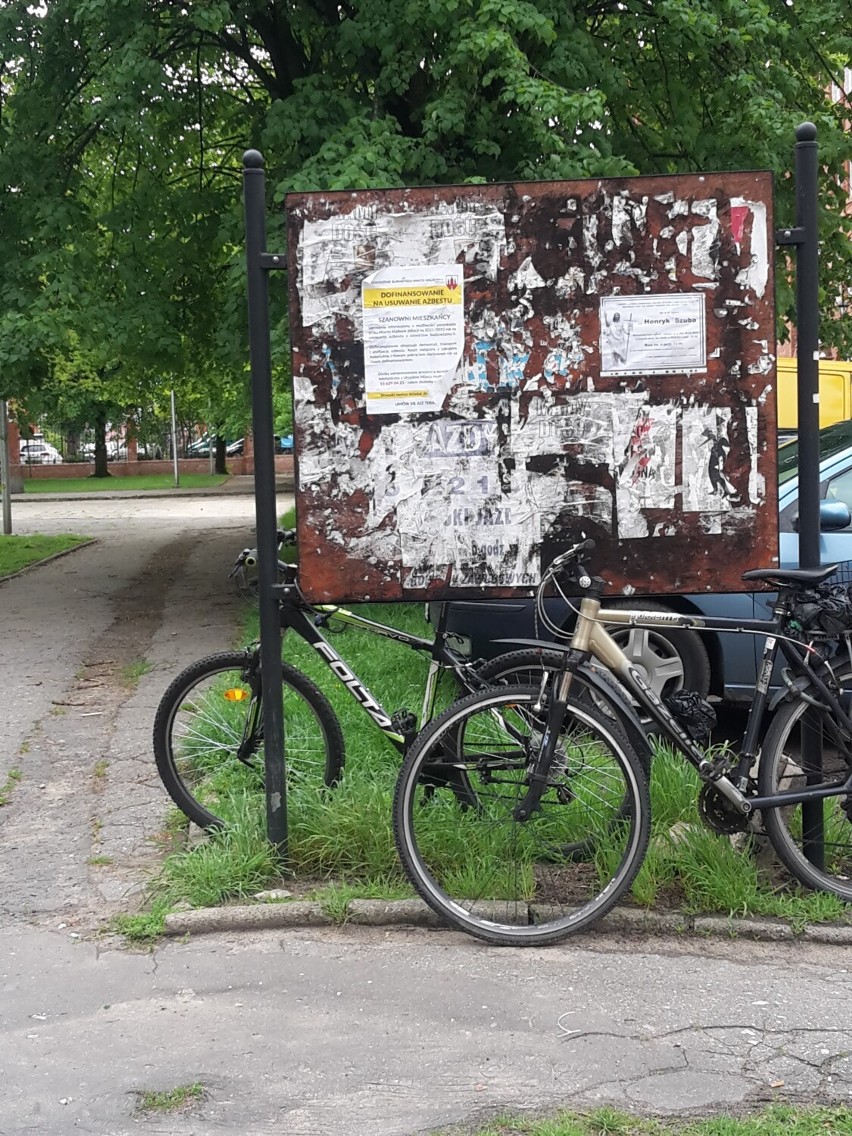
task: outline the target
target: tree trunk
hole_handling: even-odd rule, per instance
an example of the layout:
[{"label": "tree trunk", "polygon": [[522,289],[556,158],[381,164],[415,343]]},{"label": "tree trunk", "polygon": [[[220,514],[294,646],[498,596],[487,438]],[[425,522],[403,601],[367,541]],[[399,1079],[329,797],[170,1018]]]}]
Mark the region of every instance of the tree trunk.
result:
[{"label": "tree trunk", "polygon": [[224,437],[217,434],[215,438],[215,474],[227,474],[226,461],[226,441]]},{"label": "tree trunk", "polygon": [[93,476],[103,478],[112,476],[108,469],[106,434],[106,413],[99,409],[95,415],[94,428],[95,442],[94,465],[94,472]]}]

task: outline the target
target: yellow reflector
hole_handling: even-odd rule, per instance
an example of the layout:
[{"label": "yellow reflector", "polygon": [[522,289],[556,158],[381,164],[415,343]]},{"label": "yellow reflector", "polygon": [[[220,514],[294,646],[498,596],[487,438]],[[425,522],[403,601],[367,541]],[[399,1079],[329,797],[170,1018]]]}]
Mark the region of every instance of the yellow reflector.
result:
[{"label": "yellow reflector", "polygon": [[238,702],[248,699],[250,696],[249,692],[243,688],[229,688],[224,693],[224,697],[226,700]]}]

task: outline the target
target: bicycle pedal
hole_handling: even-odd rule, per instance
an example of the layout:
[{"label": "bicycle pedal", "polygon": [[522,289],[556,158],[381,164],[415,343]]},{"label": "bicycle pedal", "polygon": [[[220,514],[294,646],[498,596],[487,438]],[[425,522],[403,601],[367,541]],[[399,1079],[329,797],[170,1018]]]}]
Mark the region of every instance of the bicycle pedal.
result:
[{"label": "bicycle pedal", "polygon": [[401,708],[391,715],[391,722],[395,731],[407,739],[413,738],[417,730],[417,718],[411,711],[405,708]]}]

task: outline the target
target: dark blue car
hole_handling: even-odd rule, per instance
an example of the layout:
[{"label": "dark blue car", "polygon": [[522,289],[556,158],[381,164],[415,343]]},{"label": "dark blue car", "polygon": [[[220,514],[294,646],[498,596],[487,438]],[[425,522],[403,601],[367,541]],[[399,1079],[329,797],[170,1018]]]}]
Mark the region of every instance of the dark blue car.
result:
[{"label": "dark blue car", "polygon": [[[613,633],[625,652],[661,695],[685,688],[731,701],[751,700],[762,638],[745,634],[659,629],[620,628]],[[852,421],[842,421],[820,431],[821,561],[841,565],[833,581],[852,582]],[[494,639],[527,638],[551,638],[535,626],[533,601],[527,599],[497,601],[451,601],[448,626],[457,643],[473,657],[490,657],[512,648]],[[634,600],[604,599],[607,605],[739,618],[768,618],[775,594],[764,592],[645,596]],[[778,453],[779,495],[779,550],[781,567],[798,566],[798,441],[785,441]],[[563,601],[549,600],[549,612],[555,623],[569,631],[572,624],[572,611]]]}]

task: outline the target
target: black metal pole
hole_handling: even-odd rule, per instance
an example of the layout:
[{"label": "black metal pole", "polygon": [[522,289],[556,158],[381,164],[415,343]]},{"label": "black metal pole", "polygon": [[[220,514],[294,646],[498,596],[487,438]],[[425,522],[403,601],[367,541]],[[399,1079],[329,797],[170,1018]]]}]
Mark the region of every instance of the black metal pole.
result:
[{"label": "black metal pole", "polygon": [[[818,148],[815,125],[806,121],[796,129],[795,162],[797,225],[800,237],[797,247],[796,269],[798,418],[799,494],[798,513],[799,564],[801,568],[814,568],[820,565],[819,386],[819,323]],[[807,859],[818,869],[824,868],[824,806],[822,800],[802,804],[803,851]],[[807,784],[818,784],[822,778],[822,731],[820,721],[815,712],[809,710],[803,717],[801,741],[802,759]]]},{"label": "black metal pole", "polygon": [[795,169],[797,204],[797,226],[801,235],[796,258],[798,417],[799,493],[799,563],[802,568],[818,567],[820,563],[819,482],[819,395],[818,198],[818,149],[815,125],[803,122],[796,130]]},{"label": "black metal pole", "polygon": [[265,775],[268,838],[282,859],[286,859],[288,839],[279,606],[274,588],[277,583],[277,512],[275,484],[271,358],[267,270],[261,265],[266,241],[264,159],[257,150],[247,150],[243,157],[243,176],[246,240],[249,340],[252,394],[256,517],[259,582],[260,635],[264,737]]}]

